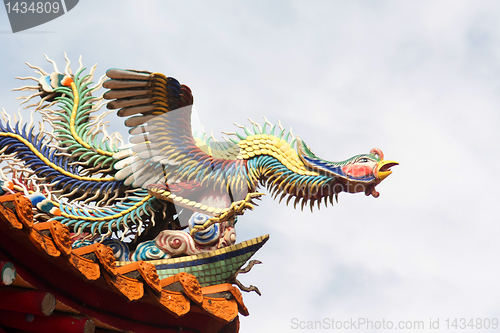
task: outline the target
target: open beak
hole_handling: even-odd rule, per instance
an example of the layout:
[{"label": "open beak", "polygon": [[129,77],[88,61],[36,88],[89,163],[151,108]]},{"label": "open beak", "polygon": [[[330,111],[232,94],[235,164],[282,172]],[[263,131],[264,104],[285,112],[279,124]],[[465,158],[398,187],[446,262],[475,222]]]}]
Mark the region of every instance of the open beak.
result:
[{"label": "open beak", "polygon": [[389,169],[394,166],[399,165],[399,163],[394,161],[389,161],[383,160],[378,163],[377,168],[377,179],[381,181],[391,174],[393,172]]}]

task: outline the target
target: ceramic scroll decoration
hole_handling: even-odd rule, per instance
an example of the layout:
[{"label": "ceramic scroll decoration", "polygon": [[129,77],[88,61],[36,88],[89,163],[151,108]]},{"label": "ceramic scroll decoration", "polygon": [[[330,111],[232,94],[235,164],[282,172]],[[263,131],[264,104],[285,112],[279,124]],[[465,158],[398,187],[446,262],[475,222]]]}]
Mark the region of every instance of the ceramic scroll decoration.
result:
[{"label": "ceramic scroll decoration", "polygon": [[[332,162],[316,156],[303,140],[279,124],[275,126],[266,120],[261,124],[251,121],[249,126],[240,126],[238,131],[228,133],[224,142],[218,142],[205,133],[193,133],[191,127],[193,97],[190,89],[173,78],[157,73],[130,70],[112,69],[93,83],[96,66],[87,71],[80,60],[78,69],[74,72],[67,57],[64,70],[60,71],[55,62],[47,58],[53,68],[52,72],[27,64],[36,72],[35,76],[18,78],[34,82],[16,90],[29,92],[21,104],[33,103],[27,106],[41,115],[42,121],[36,124],[33,115],[2,113],[3,120],[0,124],[0,155],[3,163],[0,193],[22,192],[33,202],[35,223],[56,220],[71,228],[74,248],[95,242],[107,242],[114,249],[117,260],[152,260],[159,272],[205,265],[202,254],[233,246],[236,242],[235,224],[238,216],[254,208],[253,201],[264,195],[257,190],[264,185],[271,194],[297,207],[333,204],[340,192],[361,193],[378,197],[375,187],[390,174],[397,162],[385,160],[382,150],[375,148],[364,154],[354,156],[340,162]],[[247,252],[222,251],[215,260],[224,261],[239,256],[234,267],[228,268],[224,279],[228,280],[258,248],[253,248],[262,241],[246,243]],[[114,112],[123,119],[131,137],[126,145],[119,133],[108,133],[105,115]],[[192,255],[184,267],[170,266],[168,260]],[[108,89],[104,94],[97,93],[101,88]],[[109,111],[100,111],[104,105]]]}]

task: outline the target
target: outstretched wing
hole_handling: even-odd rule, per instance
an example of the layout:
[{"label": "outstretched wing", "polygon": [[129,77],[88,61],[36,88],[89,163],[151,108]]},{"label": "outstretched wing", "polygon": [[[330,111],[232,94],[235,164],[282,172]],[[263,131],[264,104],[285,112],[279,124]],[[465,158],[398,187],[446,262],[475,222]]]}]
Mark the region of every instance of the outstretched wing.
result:
[{"label": "outstretched wing", "polygon": [[130,117],[125,121],[125,125],[133,128],[143,124],[155,117],[183,107],[189,106],[193,104],[193,99],[190,88],[181,84],[175,79],[159,73],[153,73],[142,71],[138,71],[115,69],[109,69],[106,74],[110,78],[102,86],[111,90],[104,94],[104,99],[115,100],[107,104],[108,109],[120,109],[117,114],[121,117]]},{"label": "outstretched wing", "polygon": [[[125,184],[145,188],[149,185],[163,182],[171,187],[179,186],[186,183],[195,183],[199,186],[209,187],[224,192],[243,193],[254,187],[250,182],[247,171],[246,160],[216,158],[198,147],[191,130],[191,108],[193,100],[191,92],[187,86],[179,84],[177,80],[166,77],[162,74],[115,69],[111,69],[106,74],[111,79],[104,83],[104,87],[111,90],[104,94],[104,99],[114,99],[107,105],[109,109],[119,109],[118,115],[127,118],[124,124],[130,128],[132,148],[115,154],[114,157],[121,160],[114,166],[118,171],[115,178],[124,180]],[[238,150],[238,145],[226,148]]]}]

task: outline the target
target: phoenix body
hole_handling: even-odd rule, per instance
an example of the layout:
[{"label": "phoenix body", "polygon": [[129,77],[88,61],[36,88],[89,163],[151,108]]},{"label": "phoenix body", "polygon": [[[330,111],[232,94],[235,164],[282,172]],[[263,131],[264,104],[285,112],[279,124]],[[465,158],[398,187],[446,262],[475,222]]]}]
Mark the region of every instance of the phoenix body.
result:
[{"label": "phoenix body", "polygon": [[[92,83],[95,65],[87,75],[80,61],[80,68],[73,74],[68,59],[64,73],[60,72],[54,62],[47,58],[55,67],[51,74],[41,68],[29,65],[41,76],[24,78],[36,81],[36,85],[23,87],[18,90],[36,92],[24,99],[41,98],[32,105],[44,118],[40,131],[36,132],[33,123],[25,124],[3,112],[4,122],[0,124],[0,153],[4,162],[2,192],[23,191],[30,196],[38,211],[37,218],[41,221],[55,219],[72,228],[75,236],[95,237],[99,235],[109,237],[114,234],[122,239],[131,235],[136,244],[155,238],[156,246],[168,255],[189,254],[235,244],[234,224],[237,216],[254,207],[252,200],[260,198],[259,186],[265,186],[274,195],[301,207],[332,203],[340,192],[362,193],[378,197],[375,187],[391,173],[391,169],[397,162],[385,160],[382,151],[376,148],[340,162],[331,162],[316,156],[303,140],[289,131],[265,121],[262,126],[252,121],[250,127],[241,126],[241,132],[226,133],[231,137],[218,143],[204,133],[194,135],[191,128],[191,110],[193,98],[190,88],[163,74],[111,68],[96,84]],[[125,126],[129,127],[130,143],[124,146],[119,133],[107,134],[104,115],[112,111],[97,113],[103,105],[125,119]],[[109,90],[101,96],[93,96],[101,86]]]}]

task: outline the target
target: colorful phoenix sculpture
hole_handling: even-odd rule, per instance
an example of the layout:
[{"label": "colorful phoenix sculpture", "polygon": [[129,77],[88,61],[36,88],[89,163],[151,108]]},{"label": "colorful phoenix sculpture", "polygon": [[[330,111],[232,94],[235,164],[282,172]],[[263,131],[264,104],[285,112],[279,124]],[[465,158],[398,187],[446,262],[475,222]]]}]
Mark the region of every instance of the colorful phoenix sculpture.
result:
[{"label": "colorful phoenix sculpture", "polygon": [[[132,70],[110,69],[96,84],[92,82],[96,65],[86,75],[80,57],[79,68],[73,74],[67,56],[65,70],[60,73],[55,62],[46,58],[53,66],[53,73],[28,64],[40,76],[18,78],[24,80],[34,80],[35,84],[16,89],[34,93],[25,97],[23,103],[39,98],[31,107],[43,117],[39,132],[35,130],[33,113],[29,124],[3,111],[3,120],[0,124],[0,150],[2,165],[0,193],[23,192],[33,203],[35,223],[55,220],[71,228],[74,248],[98,242],[111,246],[119,262],[147,260],[155,265],[162,278],[182,271],[194,274],[203,286],[231,281],[241,286],[235,278],[238,271],[256,250],[267,240],[266,236],[236,245],[235,224],[238,216],[254,208],[253,200],[260,198],[259,186],[266,186],[272,194],[301,207],[332,203],[340,192],[359,193],[379,197],[375,187],[390,174],[397,162],[385,160],[381,149],[374,148],[367,154],[357,155],[340,162],[331,162],[316,156],[301,138],[288,131],[265,120],[262,126],[252,121],[250,127],[240,126],[241,132],[224,133],[231,137],[220,143],[205,133],[193,133],[191,127],[192,92],[188,87],[163,74]],[[129,128],[130,142],[125,145],[119,133],[108,134],[105,116],[115,110]],[[228,261],[215,276],[206,276],[201,272],[207,264],[201,259],[211,257],[215,261]],[[102,95],[94,96],[100,88],[109,89]],[[177,258],[190,257],[180,266]],[[97,113],[105,105],[110,111]]]}]

